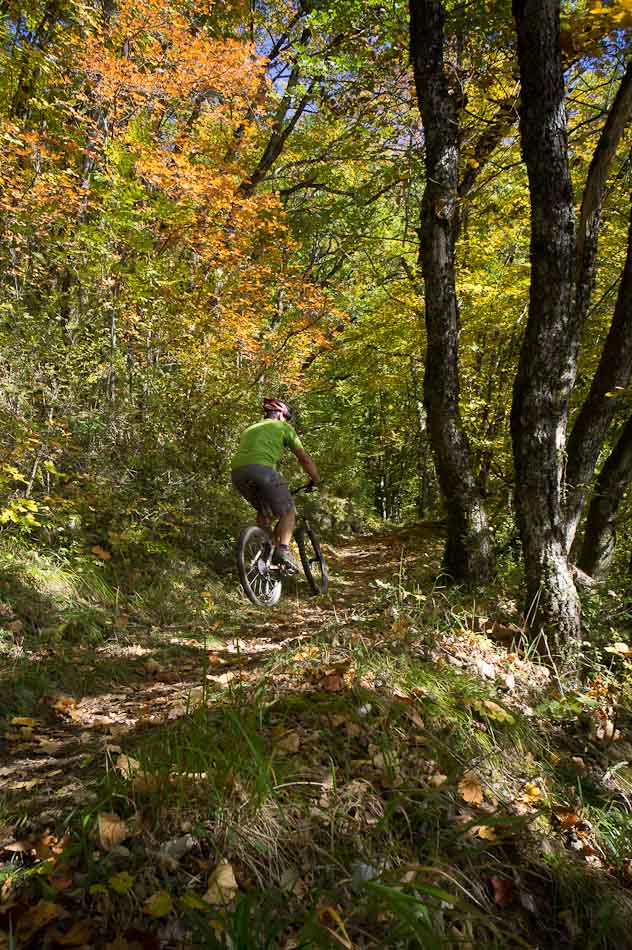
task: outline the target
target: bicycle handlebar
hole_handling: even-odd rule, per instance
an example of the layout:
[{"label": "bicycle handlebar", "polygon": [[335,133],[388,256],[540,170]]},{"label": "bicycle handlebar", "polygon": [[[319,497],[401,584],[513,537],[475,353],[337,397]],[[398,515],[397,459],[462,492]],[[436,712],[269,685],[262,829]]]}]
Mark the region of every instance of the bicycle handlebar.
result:
[{"label": "bicycle handlebar", "polygon": [[290,492],[293,496],[298,494],[303,491],[310,492],[317,488],[314,482],[310,480],[311,481],[306,484],[298,487]]}]

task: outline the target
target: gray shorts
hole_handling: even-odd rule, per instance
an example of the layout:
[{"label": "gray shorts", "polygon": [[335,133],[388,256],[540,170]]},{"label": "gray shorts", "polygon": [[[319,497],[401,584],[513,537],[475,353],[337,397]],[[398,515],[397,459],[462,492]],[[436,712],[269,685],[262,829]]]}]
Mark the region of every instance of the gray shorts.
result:
[{"label": "gray shorts", "polygon": [[292,496],[286,483],[282,477],[275,469],[257,464],[248,464],[237,468],[232,471],[232,482],[237,491],[258,511],[267,516],[280,516],[293,510],[294,506]]}]

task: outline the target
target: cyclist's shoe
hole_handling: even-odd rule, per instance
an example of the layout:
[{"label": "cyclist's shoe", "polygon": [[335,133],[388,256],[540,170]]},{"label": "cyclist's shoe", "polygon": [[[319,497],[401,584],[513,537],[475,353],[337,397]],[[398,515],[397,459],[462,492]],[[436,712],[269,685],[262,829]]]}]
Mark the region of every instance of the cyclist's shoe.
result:
[{"label": "cyclist's shoe", "polygon": [[282,566],[288,574],[293,574],[299,572],[299,566],[294,560],[287,545],[277,545],[275,552],[275,562]]}]

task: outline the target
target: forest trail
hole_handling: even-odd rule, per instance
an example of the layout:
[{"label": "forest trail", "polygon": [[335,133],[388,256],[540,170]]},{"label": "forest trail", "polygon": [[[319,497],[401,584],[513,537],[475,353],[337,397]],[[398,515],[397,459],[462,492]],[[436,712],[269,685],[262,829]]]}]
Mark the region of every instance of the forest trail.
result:
[{"label": "forest trail", "polygon": [[[376,592],[376,582],[395,583],[419,560],[419,536],[436,540],[436,526],[429,525],[387,534],[364,536],[324,546],[331,577],[327,595],[312,598],[302,575],[286,585],[281,602],[273,609],[251,607],[244,598],[220,621],[209,619],[206,642],[197,628],[195,638],[187,635],[186,624],[144,628],[120,620],[115,638],[95,650],[79,647],[76,651],[78,679],[73,690],[56,689],[41,697],[33,715],[13,717],[0,764],[0,776],[6,795],[39,824],[51,823],[65,810],[90,800],[90,787],[100,781],[103,770],[111,768],[125,745],[140,735],[178,719],[205,697],[212,706],[214,692],[219,702],[223,689],[252,688],[286,652],[328,634],[344,640],[347,633],[353,636]],[[100,660],[116,666],[116,680],[109,689],[80,688],[82,668],[87,674],[98,670]],[[47,655],[33,656],[33,662],[55,665],[51,650]],[[239,590],[236,575],[231,582]],[[297,687],[288,680],[288,689]]]},{"label": "forest trail", "polygon": [[[507,595],[491,589],[485,605],[452,590],[449,598],[437,578],[441,549],[439,526],[428,525],[324,546],[332,578],[327,596],[312,598],[302,577],[289,584],[278,608],[252,608],[239,592],[235,574],[210,594],[205,622],[148,624],[127,605],[103,645],[69,647],[71,667],[51,649],[22,659],[20,676],[37,662],[41,695],[7,715],[0,774],[4,806],[0,819],[0,950],[12,946],[6,933],[17,926],[19,949],[55,944],[123,950],[234,946],[239,948],[321,946],[369,950],[400,945],[393,921],[423,946],[436,931],[453,936],[459,946],[468,933],[481,948],[525,946],[533,927],[566,931],[551,895],[571,885],[583,899],[573,912],[588,932],[591,915],[609,901],[613,946],[624,947],[632,904],[627,891],[627,864],[612,862],[595,823],[586,822],[576,786],[585,780],[608,812],[613,799],[628,794],[626,770],[612,767],[618,747],[587,739],[608,722],[610,701],[605,693],[579,730],[573,697],[568,697],[569,730],[531,707],[551,701],[554,711],[563,703],[548,669],[513,645],[492,641],[489,617],[516,609]],[[405,915],[399,898],[402,881],[412,902],[433,905],[432,918]],[[363,882],[379,877],[379,890],[362,892]]]}]

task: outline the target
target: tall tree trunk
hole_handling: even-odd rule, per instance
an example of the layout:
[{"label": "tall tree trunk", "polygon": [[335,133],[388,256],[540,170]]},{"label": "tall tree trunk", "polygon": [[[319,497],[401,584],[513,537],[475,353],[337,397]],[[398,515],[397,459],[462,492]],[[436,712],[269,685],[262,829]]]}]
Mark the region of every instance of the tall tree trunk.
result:
[{"label": "tall tree trunk", "polygon": [[534,630],[553,633],[559,652],[572,660],[580,633],[580,604],[567,559],[561,501],[561,478],[571,380],[568,368],[572,342],[575,264],[575,242],[573,197],[568,162],[563,76],[559,39],[560,0],[512,0],[516,23],[522,92],[521,109],[522,148],[529,178],[531,210],[531,276],[529,314],[514,387],[511,422],[516,481],[516,506],[525,562],[526,580]]},{"label": "tall tree trunk", "polygon": [[624,389],[629,383],[632,373],[632,219],[631,215],[626,260],[619,288],[613,319],[589,393],[577,417],[568,442],[566,474],[567,493],[566,506],[566,529],[567,549],[570,550],[599,457],[607,432],[623,397],[615,394],[618,389]]},{"label": "tall tree trunk", "polygon": [[411,357],[411,374],[413,386],[412,396],[414,404],[417,427],[417,448],[416,452],[419,484],[416,506],[418,517],[425,518],[432,509],[432,461],[427,431],[426,416],[422,399],[420,382],[415,357]]},{"label": "tall tree trunk", "polygon": [[446,505],[448,533],[444,562],[446,571],[456,580],[476,582],[489,578],[494,572],[494,557],[485,509],[473,472],[470,448],[459,411],[459,382],[458,349],[459,318],[455,285],[455,244],[458,225],[458,113],[456,99],[450,91],[444,64],[444,9],[440,0],[410,0],[410,44],[418,103],[424,125],[426,169],[426,182],[421,211],[420,252],[425,288],[425,317],[427,332],[427,346],[424,394],[430,436],[440,488]]},{"label": "tall tree trunk", "polygon": [[583,194],[577,232],[576,257],[576,293],[574,309],[575,334],[570,354],[572,363],[571,373],[575,365],[581,336],[592,294],[596,265],[598,240],[603,198],[608,174],[618,146],[629,124],[632,114],[632,63],[628,65],[608,114],[592,157]]},{"label": "tall tree trunk", "polygon": [[616,533],[616,517],[625,492],[632,479],[632,415],[626,423],[615,446],[600,472],[588,513],[584,538],[579,564],[582,570],[595,577],[606,580],[615,549]]}]

